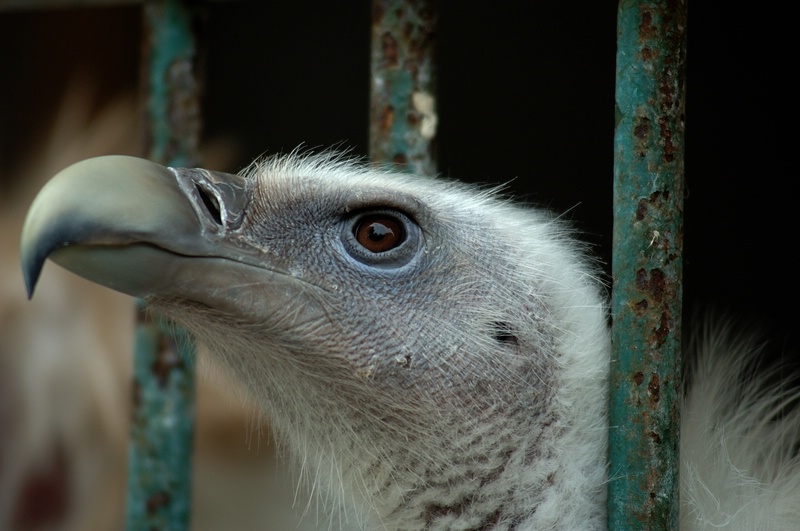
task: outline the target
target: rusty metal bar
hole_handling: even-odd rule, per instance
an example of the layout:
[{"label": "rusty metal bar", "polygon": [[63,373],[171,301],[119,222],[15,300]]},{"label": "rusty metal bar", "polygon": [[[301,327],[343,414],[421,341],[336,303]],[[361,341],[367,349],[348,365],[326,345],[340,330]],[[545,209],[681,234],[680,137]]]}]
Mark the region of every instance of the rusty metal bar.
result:
[{"label": "rusty metal bar", "polygon": [[436,174],[435,140],[437,127],[435,61],[437,9],[435,0],[374,0],[372,24],[370,125],[370,157],[373,162],[393,164],[398,169],[424,175]]},{"label": "rusty metal bar", "polygon": [[[127,530],[158,529],[180,530],[189,528],[191,492],[191,470],[195,409],[194,404],[195,381],[194,354],[186,335],[156,319],[144,309],[144,303],[139,300],[135,336],[131,440],[129,450],[127,516]],[[196,30],[204,18],[202,5],[174,0],[158,0],[145,3],[143,8],[144,40],[142,82],[146,108],[145,146],[150,158],[165,165],[190,167],[199,165],[200,105],[200,63]]]},{"label": "rusty metal bar", "polygon": [[683,160],[686,38],[686,0],[621,0],[618,7],[618,38],[616,91],[617,123],[615,133],[614,183],[614,241],[612,310],[613,314],[612,389],[610,412],[609,529],[678,529],[679,502],[679,402],[681,365],[680,340],[682,285],[682,221],[684,164]]}]

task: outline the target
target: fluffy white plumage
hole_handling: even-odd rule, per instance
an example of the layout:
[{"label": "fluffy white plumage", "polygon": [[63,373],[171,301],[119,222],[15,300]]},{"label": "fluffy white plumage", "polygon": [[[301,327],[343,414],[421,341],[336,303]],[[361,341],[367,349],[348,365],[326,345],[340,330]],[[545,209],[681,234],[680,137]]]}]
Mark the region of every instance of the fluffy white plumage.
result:
[{"label": "fluffy white plumage", "polygon": [[800,524],[800,413],[797,407],[800,391],[784,385],[787,377],[774,369],[766,371],[759,364],[764,345],[749,332],[735,331],[731,322],[720,321],[713,326],[708,324],[696,332],[688,353],[693,362],[689,376],[691,380],[681,419],[681,529],[777,530],[798,528]]},{"label": "fluffy white plumage", "polygon": [[[294,458],[325,516],[319,520],[323,528],[393,529],[601,529],[605,527],[609,342],[604,294],[594,267],[567,226],[546,213],[517,205],[465,185],[374,170],[330,156],[289,156],[258,162],[231,189],[219,190],[220,174],[175,173],[199,220],[214,233],[202,232],[190,253],[170,239],[171,222],[159,234],[140,236],[142,242],[182,257],[215,255],[222,260],[197,259],[192,283],[163,284],[159,275],[157,289],[126,288],[147,297],[154,308],[186,327],[248,385]],[[748,376],[759,351],[749,341],[728,337],[724,331],[704,335],[695,343],[693,381],[683,412],[681,526],[686,529],[787,529],[800,526],[800,412],[792,406],[799,393],[772,389],[767,382]],[[363,223],[386,222],[401,225],[405,238],[386,252],[373,252],[358,239]],[[63,263],[88,276],[77,250],[60,251]],[[101,272],[101,281],[124,287],[127,271]],[[85,244],[93,241],[82,232],[63,241]],[[245,211],[227,210],[231,192]],[[104,242],[120,222],[108,219]]]}]

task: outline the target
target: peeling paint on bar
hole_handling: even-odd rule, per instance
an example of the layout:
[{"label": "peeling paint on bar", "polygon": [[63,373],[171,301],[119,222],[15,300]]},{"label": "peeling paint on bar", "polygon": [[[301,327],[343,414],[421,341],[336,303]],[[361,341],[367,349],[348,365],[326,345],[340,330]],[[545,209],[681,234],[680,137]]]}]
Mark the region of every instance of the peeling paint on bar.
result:
[{"label": "peeling paint on bar", "polygon": [[618,11],[618,34],[614,179],[614,241],[612,310],[613,314],[612,391],[610,412],[609,529],[677,529],[679,500],[679,410],[681,362],[680,344],[681,318],[684,107],[686,0],[620,1]]},{"label": "peeling paint on bar", "polygon": [[[126,526],[128,530],[154,529],[189,530],[191,494],[191,467],[193,450],[195,377],[194,354],[186,335],[180,330],[170,329],[159,319],[153,319],[144,308],[144,303],[139,300],[135,337],[131,439],[129,451],[127,517]],[[199,166],[200,109],[199,60],[194,30],[202,17],[201,6],[174,0],[159,0],[145,3],[143,10],[144,40],[142,79],[145,102],[145,148],[151,160],[172,166]]]},{"label": "peeling paint on bar", "polygon": [[437,124],[434,57],[436,44],[436,2],[432,0],[374,0],[372,26],[370,128],[370,157],[373,162],[394,164],[396,169],[426,175],[436,174],[435,140]]}]

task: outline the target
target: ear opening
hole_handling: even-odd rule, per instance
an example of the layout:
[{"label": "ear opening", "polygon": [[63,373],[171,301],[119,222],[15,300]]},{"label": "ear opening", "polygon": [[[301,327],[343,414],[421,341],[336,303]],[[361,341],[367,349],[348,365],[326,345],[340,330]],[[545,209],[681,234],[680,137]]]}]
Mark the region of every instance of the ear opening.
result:
[{"label": "ear opening", "polygon": [[519,339],[518,337],[512,328],[507,322],[497,321],[492,324],[491,328],[494,340],[500,343],[506,344],[510,344],[515,346],[519,344]]}]

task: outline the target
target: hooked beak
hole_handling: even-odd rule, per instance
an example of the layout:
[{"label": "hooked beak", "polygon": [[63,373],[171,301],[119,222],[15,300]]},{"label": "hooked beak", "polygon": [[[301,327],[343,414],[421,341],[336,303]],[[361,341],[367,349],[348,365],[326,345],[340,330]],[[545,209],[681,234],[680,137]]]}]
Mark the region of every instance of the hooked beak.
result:
[{"label": "hooked beak", "polygon": [[[279,257],[265,258],[263,251],[242,236],[242,224],[251,193],[250,185],[245,177],[200,169],[168,168],[143,159],[123,156],[105,156],[81,161],[60,172],[43,188],[32,204],[23,227],[21,242],[22,267],[29,298],[33,292],[47,258],[83,277],[121,292],[140,297],[160,296],[192,301],[225,311],[259,314],[276,312],[282,305],[296,303],[298,295],[308,290],[309,285],[286,274]],[[308,305],[303,305],[306,312],[317,313]]]}]

